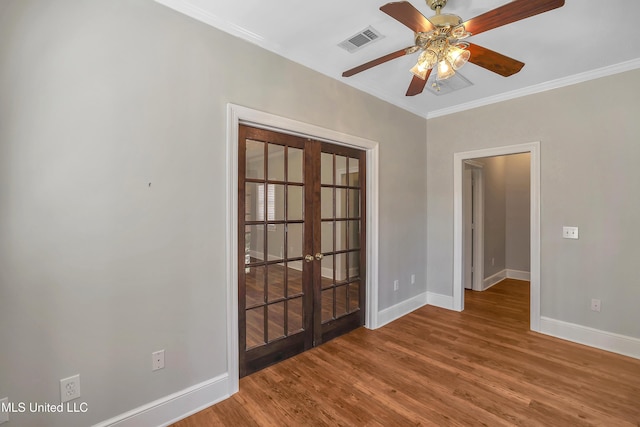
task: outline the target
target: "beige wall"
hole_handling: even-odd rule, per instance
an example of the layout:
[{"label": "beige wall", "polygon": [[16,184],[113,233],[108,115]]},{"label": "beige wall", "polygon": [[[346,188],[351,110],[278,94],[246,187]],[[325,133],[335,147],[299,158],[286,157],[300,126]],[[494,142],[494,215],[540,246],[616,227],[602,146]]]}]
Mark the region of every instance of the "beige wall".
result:
[{"label": "beige wall", "polygon": [[[86,426],[117,415],[225,373],[227,365],[226,257],[226,109],[229,102],[379,142],[379,233],[381,243],[378,268],[380,310],[426,291],[426,223],[425,120],[271,53],[184,16],[150,0],[104,1],[66,0],[47,2],[32,0],[2,0],[0,6],[0,396],[16,401],[59,402],[59,379],[80,373],[83,397],[91,411],[78,415],[40,416],[33,414],[13,414],[11,426]],[[166,349],[166,369],[151,373],[151,352]],[[401,279],[401,290],[393,292],[394,278]],[[416,274],[416,285],[409,285],[410,274]]]},{"label": "beige wall", "polygon": [[484,204],[484,279],[488,278],[507,269],[526,272],[530,271],[530,153],[525,153],[474,159],[483,164]]},{"label": "beige wall", "polygon": [[[640,297],[640,288],[637,284],[637,261],[640,257],[640,230],[636,226],[640,211],[640,199],[634,196],[640,182],[640,170],[636,164],[640,154],[640,106],[637,95],[640,84],[640,69],[430,120],[427,124],[428,291],[452,296],[453,268],[453,153],[539,141],[541,154],[541,315],[547,317],[633,337],[640,338],[640,315],[636,307]],[[562,225],[580,226],[580,240],[562,239]],[[591,298],[602,299],[602,311],[597,313],[590,311]],[[450,135],[466,135],[466,138],[451,138]]]},{"label": "beige wall", "polygon": [[505,190],[507,181],[506,172],[507,156],[498,156],[479,159],[477,160],[483,164],[484,204],[484,278],[488,278],[495,274],[503,271],[506,267],[506,194]]},{"label": "beige wall", "polygon": [[530,156],[529,152],[519,154],[506,156],[505,209],[505,265],[507,269],[530,273]]}]

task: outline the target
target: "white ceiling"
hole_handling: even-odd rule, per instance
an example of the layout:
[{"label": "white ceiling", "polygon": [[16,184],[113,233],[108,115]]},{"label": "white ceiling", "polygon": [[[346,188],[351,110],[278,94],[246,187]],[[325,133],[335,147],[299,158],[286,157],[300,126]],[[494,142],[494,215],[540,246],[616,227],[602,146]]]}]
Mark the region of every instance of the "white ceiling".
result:
[{"label": "white ceiling", "polygon": [[[405,26],[379,10],[386,0],[326,0],[320,1],[280,0],[155,0],[165,5],[375,96],[416,114],[429,118],[640,67],[640,28],[637,21],[640,16],[640,0],[567,0],[563,7],[471,37],[469,41],[524,62],[525,66],[518,74],[505,78],[469,63],[459,71],[473,85],[448,94],[437,96],[427,90],[414,97],[404,96],[413,75],[408,71],[415,63],[418,53],[393,60],[348,78],[340,77],[343,71],[413,44],[413,33]],[[508,0],[450,0],[442,12],[457,14],[465,21],[480,14],[505,4]],[[371,25],[385,37],[354,53],[349,53],[336,45]],[[428,17],[434,14],[423,0],[411,0],[412,5]],[[640,92],[640,86],[632,89]]]}]

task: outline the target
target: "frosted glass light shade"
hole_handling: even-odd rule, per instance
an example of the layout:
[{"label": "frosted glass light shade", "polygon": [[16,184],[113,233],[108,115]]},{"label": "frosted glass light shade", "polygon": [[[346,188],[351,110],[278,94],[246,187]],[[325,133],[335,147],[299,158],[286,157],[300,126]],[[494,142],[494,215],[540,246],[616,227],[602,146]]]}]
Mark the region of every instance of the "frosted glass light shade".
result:
[{"label": "frosted glass light shade", "polygon": [[426,75],[429,70],[429,68],[422,67],[418,62],[416,65],[409,70],[416,76],[424,80],[426,79]]},{"label": "frosted glass light shade", "polygon": [[427,49],[422,52],[418,58],[418,63],[428,69],[432,68],[435,64],[437,60],[437,54],[433,51],[429,49]]},{"label": "frosted glass light shade", "polygon": [[449,62],[445,59],[444,59],[438,63],[438,66],[437,71],[438,71],[436,79],[439,80],[443,80],[447,79],[451,77],[455,74],[455,72],[453,68]]},{"label": "frosted glass light shade", "polygon": [[432,68],[435,64],[437,60],[437,55],[431,50],[426,50],[421,53],[415,66],[410,70],[413,74],[425,81],[428,70]]},{"label": "frosted glass light shade", "polygon": [[454,70],[460,69],[468,60],[470,56],[470,52],[467,50],[459,48],[455,46],[451,46],[447,54],[447,58]]}]

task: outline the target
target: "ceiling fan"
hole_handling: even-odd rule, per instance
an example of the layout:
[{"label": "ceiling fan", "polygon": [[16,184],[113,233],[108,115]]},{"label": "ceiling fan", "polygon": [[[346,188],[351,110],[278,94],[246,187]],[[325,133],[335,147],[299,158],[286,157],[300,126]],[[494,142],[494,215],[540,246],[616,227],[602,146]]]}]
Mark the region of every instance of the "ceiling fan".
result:
[{"label": "ceiling fan", "polygon": [[512,75],[520,71],[524,63],[483,47],[466,41],[468,37],[511,23],[564,6],[565,0],[516,0],[464,22],[458,15],[440,13],[448,0],[426,0],[427,5],[437,13],[428,19],[407,1],[393,2],[384,5],[379,9],[414,31],[414,45],[391,53],[346,71],[341,76],[348,77],[397,58],[421,51],[416,64],[411,70],[414,75],[405,96],[414,96],[422,92],[433,69],[437,71],[436,80],[444,80],[454,75],[467,61],[505,77]]}]

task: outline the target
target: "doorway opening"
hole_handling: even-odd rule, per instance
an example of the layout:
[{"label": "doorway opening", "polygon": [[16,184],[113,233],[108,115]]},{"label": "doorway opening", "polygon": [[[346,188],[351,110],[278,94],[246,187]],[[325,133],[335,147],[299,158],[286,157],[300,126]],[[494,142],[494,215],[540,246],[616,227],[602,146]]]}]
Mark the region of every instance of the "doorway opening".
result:
[{"label": "doorway opening", "polygon": [[[463,205],[465,174],[465,162],[490,157],[524,153],[530,153],[530,171],[529,175],[530,195],[529,221],[530,229],[529,261],[530,271],[530,329],[536,331],[540,330],[540,209],[540,175],[539,142],[464,152],[454,154],[454,264],[453,309],[461,312],[464,308],[464,276],[465,272],[464,259],[465,238],[464,227],[464,209]],[[482,264],[486,267],[491,260],[485,260]],[[485,236],[488,230],[484,230]]]}]

